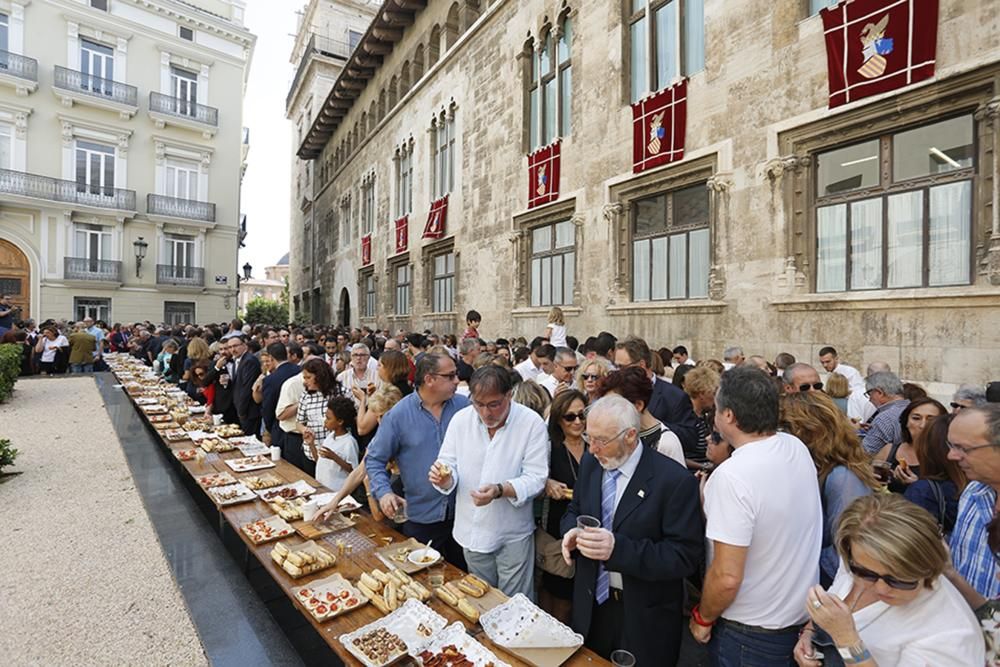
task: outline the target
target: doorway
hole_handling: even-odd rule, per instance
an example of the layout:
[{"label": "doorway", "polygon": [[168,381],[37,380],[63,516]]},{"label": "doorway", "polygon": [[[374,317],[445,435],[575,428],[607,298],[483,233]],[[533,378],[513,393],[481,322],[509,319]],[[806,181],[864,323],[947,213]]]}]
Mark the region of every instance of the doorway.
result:
[{"label": "doorway", "polygon": [[10,295],[13,304],[20,307],[23,311],[14,319],[26,319],[31,317],[30,312],[30,266],[26,255],[13,243],[0,239],[0,293]]}]

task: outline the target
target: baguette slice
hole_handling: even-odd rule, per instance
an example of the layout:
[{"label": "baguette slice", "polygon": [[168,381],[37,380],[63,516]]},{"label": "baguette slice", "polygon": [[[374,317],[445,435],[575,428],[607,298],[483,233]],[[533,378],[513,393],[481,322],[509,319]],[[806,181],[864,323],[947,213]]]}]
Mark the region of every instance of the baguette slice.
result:
[{"label": "baguette slice", "polygon": [[457,610],[474,623],[478,622],[480,616],[479,611],[472,606],[467,600],[463,599],[458,601]]}]

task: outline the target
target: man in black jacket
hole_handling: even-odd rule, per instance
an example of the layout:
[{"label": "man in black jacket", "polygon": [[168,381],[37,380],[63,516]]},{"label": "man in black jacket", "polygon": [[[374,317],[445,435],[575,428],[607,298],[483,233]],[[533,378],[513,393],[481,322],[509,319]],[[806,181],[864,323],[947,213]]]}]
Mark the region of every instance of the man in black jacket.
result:
[{"label": "man in black jacket", "polygon": [[261,411],[265,432],[270,434],[270,445],[281,447],[284,435],[276,416],[276,410],[283,382],[302,371],[297,364],[288,361],[287,349],[283,343],[276,342],[268,345],[266,351],[273,361],[272,369],[263,382],[263,399],[261,405]]},{"label": "man in black jacket", "polygon": [[632,337],[615,344],[614,363],[619,369],[631,366],[637,366],[643,369],[653,384],[653,391],[647,408],[650,413],[678,436],[684,450],[685,458],[690,459],[703,457],[704,443],[699,447],[698,438],[698,418],[694,412],[689,397],[680,387],[655,377],[651,369],[651,351],[643,339]]},{"label": "man in black jacket", "polygon": [[[589,446],[582,459],[574,496],[561,522],[563,556],[568,563],[575,554],[576,566],[571,624],[574,630],[584,635],[586,645],[606,659],[613,649],[625,649],[635,654],[638,665],[672,666],[677,664],[682,632],[683,578],[696,573],[704,557],[704,531],[697,480],[676,461],[640,444],[638,436],[640,417],[631,403],[618,395],[609,395],[594,403],[588,413],[585,440]],[[578,528],[577,518],[585,516],[600,521],[600,527]]]},{"label": "man in black jacket", "polygon": [[233,380],[233,400],[241,428],[246,435],[260,436],[261,416],[260,406],[253,398],[253,387],[261,372],[260,362],[256,355],[250,353],[245,338],[240,334],[227,339],[226,343],[233,366],[232,374]]}]

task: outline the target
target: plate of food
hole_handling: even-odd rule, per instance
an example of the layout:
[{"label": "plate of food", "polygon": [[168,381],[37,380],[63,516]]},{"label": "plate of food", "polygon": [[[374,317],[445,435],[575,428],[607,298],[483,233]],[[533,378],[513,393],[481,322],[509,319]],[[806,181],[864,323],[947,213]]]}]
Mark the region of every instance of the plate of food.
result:
[{"label": "plate of food", "polygon": [[276,498],[282,498],[286,500],[307,496],[314,493],[317,490],[304,480],[297,480],[297,481],[272,488],[255,491],[264,501],[270,501]]},{"label": "plate of food", "polygon": [[303,519],[304,509],[306,502],[305,498],[301,497],[297,497],[290,499],[286,499],[279,496],[268,501],[271,508],[274,512],[287,521],[298,521]]},{"label": "plate of food", "polygon": [[193,405],[188,407],[188,411],[192,414],[203,414],[207,411],[204,405]]},{"label": "plate of food", "polygon": [[283,542],[277,542],[271,552],[271,559],[293,578],[298,578],[333,566],[336,562],[336,556],[325,548],[313,541],[307,541],[297,545],[289,546]]},{"label": "plate of food", "polygon": [[196,444],[202,448],[206,452],[210,452],[221,453],[235,450],[236,446],[227,440],[215,437],[208,437],[196,441]]},{"label": "plate of food", "polygon": [[280,486],[287,482],[273,473],[269,472],[258,475],[249,475],[241,477],[239,480],[249,488],[255,491]]},{"label": "plate of food", "polygon": [[135,399],[135,404],[139,406],[146,406],[155,405],[159,402],[155,397],[141,396],[136,398]]},{"label": "plate of food", "polygon": [[424,567],[437,563],[441,558],[441,553],[433,548],[425,547],[408,552],[407,559],[412,564]]},{"label": "plate of food", "polygon": [[235,484],[239,481],[228,472],[218,472],[216,473],[204,475],[197,478],[199,485],[205,488]]},{"label": "plate of food", "polygon": [[147,415],[164,414],[168,413],[168,408],[165,406],[157,403],[143,406],[140,407],[144,412]]},{"label": "plate of food", "polygon": [[387,616],[354,631],[340,636],[339,640],[343,646],[367,667],[383,667],[393,662],[405,654],[418,651],[434,635],[447,626],[447,620],[421,602],[410,599]]},{"label": "plate of food", "polygon": [[270,448],[266,445],[254,438],[252,443],[245,442],[241,437],[227,441],[234,444],[240,451],[243,456],[266,455],[270,455]]},{"label": "plate of food", "polygon": [[385,614],[390,614],[396,610],[408,600],[423,602],[431,598],[431,592],[424,585],[416,581],[405,573],[397,569],[390,570],[388,574],[377,568],[367,572],[363,572],[359,578],[357,587],[379,611]]},{"label": "plate of food", "polygon": [[161,423],[169,422],[173,420],[172,416],[168,414],[164,414],[160,415],[149,415],[149,421],[154,424]]},{"label": "plate of food", "polygon": [[230,468],[236,472],[245,472],[269,468],[274,468],[275,464],[269,458],[262,455],[253,456],[233,459],[226,459],[225,462]]},{"label": "plate of food", "polygon": [[265,543],[275,539],[279,539],[292,534],[293,530],[291,526],[281,518],[277,516],[272,516],[267,518],[244,524],[241,528],[244,533],[250,538],[253,543],[257,545]]},{"label": "plate of food", "polygon": [[499,646],[509,649],[574,648],[583,645],[583,637],[534,604],[525,596],[520,593],[481,615],[480,622],[488,637]]},{"label": "plate of food", "polygon": [[183,449],[174,451],[174,454],[177,459],[181,461],[192,461],[198,459],[203,453],[197,449]]},{"label": "plate of food", "polygon": [[165,431],[177,429],[180,425],[173,421],[165,421],[163,422],[153,423],[153,428],[162,435]]},{"label": "plate of food", "polygon": [[229,485],[212,487],[206,490],[216,503],[222,506],[230,505],[255,500],[256,496],[252,491],[240,483],[231,484]]},{"label": "plate of food", "polygon": [[234,424],[221,424],[214,427],[214,433],[220,437],[227,438],[241,436],[244,434],[240,427]]},{"label": "plate of food", "polygon": [[429,566],[432,563],[414,563],[408,558],[412,552],[425,548],[425,545],[413,538],[410,538],[402,542],[396,543],[391,543],[376,550],[376,554],[382,558],[382,560],[392,567],[398,568],[409,574],[417,572]]},{"label": "plate of food", "polygon": [[[362,506],[352,496],[347,496],[340,501],[337,508],[339,512],[354,512]],[[331,492],[320,493],[313,496],[313,500],[321,507],[332,501],[336,494]]]},{"label": "plate of food", "polygon": [[449,667],[453,666],[472,667],[511,667],[508,663],[501,660],[491,651],[468,634],[463,624],[456,621],[430,638],[419,651],[411,654],[418,659],[423,667]]},{"label": "plate of food", "polygon": [[339,572],[323,579],[313,581],[306,586],[292,589],[294,599],[318,622],[323,622],[363,606],[367,601],[366,597],[346,579]]},{"label": "plate of food", "polygon": [[189,439],[188,433],[182,429],[170,429],[163,432],[163,435],[166,440],[170,442],[177,442]]}]

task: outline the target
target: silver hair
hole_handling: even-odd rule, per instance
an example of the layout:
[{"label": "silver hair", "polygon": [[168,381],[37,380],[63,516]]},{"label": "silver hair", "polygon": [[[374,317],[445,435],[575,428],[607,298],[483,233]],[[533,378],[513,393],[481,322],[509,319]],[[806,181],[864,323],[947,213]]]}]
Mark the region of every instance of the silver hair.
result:
[{"label": "silver hair", "polygon": [[781,378],[784,384],[789,385],[793,384],[793,378],[797,371],[804,369],[816,370],[809,364],[801,362],[797,362],[790,365],[783,370]]},{"label": "silver hair", "polygon": [[869,364],[867,368],[867,375],[872,375],[876,373],[887,372],[891,372],[891,367],[887,362],[881,361],[876,361]]},{"label": "silver hair", "polygon": [[474,338],[464,338],[460,344],[459,349],[460,354],[467,355],[481,347],[478,339]]},{"label": "silver hair", "polygon": [[987,404],[985,388],[978,385],[968,384],[961,384],[953,396],[952,401],[971,401],[974,407],[980,407]]},{"label": "silver hair", "polygon": [[597,417],[604,417],[606,412],[615,419],[618,425],[618,430],[633,428],[638,432],[640,428],[640,415],[632,403],[620,395],[614,394],[608,394],[593,403],[586,412],[588,421]]},{"label": "silver hair", "polygon": [[556,347],[556,358],[569,358],[574,360],[576,359],[576,355],[574,351],[568,347]]},{"label": "silver hair", "polygon": [[370,354],[371,350],[366,344],[358,342],[351,346],[351,353],[356,349],[360,348],[364,350],[365,352]]},{"label": "silver hair", "polygon": [[889,396],[897,396],[902,395],[903,391],[902,382],[896,374],[882,371],[874,373],[868,376],[865,380],[866,390],[871,391],[876,389]]},{"label": "silver hair", "polygon": [[744,356],[743,349],[739,346],[732,346],[725,349],[723,356],[724,360],[729,361],[735,358]]}]

